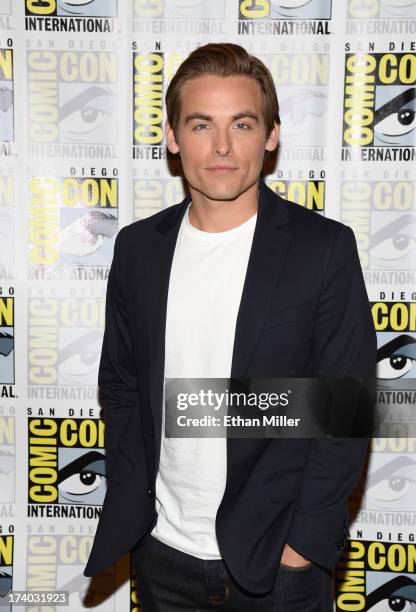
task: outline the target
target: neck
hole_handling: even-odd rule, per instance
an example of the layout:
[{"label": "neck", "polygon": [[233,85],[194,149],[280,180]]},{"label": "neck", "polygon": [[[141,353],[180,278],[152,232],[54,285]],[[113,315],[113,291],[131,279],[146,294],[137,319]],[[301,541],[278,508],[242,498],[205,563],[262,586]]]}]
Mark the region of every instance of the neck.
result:
[{"label": "neck", "polygon": [[211,200],[199,191],[196,190],[189,185],[192,202],[189,211],[189,221],[193,226],[202,231],[209,232],[220,232],[229,230],[239,226],[257,213],[259,188],[258,181],[250,187],[250,188],[233,200]]}]

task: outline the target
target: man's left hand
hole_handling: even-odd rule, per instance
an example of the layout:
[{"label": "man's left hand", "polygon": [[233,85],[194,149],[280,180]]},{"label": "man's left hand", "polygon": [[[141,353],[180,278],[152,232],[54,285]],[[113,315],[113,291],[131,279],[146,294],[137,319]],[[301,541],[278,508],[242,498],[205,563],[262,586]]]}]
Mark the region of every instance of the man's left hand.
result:
[{"label": "man's left hand", "polygon": [[290,545],[286,544],[283,550],[281,561],[283,564],[295,567],[301,567],[307,565],[311,563],[311,561],[307,559],[295,551]]}]

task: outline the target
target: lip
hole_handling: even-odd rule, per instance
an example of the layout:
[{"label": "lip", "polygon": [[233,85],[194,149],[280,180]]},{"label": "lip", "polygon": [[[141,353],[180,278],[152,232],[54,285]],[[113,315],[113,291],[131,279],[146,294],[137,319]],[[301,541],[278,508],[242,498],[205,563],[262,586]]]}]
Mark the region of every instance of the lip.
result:
[{"label": "lip", "polygon": [[229,172],[234,171],[238,169],[237,167],[223,166],[215,166],[213,167],[209,167],[205,169],[209,171],[224,172]]}]

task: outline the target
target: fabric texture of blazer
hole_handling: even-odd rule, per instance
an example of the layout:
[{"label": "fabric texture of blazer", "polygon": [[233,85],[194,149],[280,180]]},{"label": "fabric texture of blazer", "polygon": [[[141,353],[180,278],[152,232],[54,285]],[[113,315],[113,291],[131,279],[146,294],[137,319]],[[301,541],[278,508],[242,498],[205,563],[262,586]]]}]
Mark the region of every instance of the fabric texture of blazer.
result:
[{"label": "fabric texture of blazer", "polygon": [[[260,178],[257,220],[236,324],[231,373],[233,378],[324,377],[352,377],[360,379],[374,376],[377,350],[376,338],[353,230],[340,222],[329,219],[276,195]],[[164,367],[165,324],[170,270],[180,224],[190,200],[189,196],[179,203],[121,229],[117,235],[107,288],[105,329],[98,378],[99,393],[106,426],[106,447],[107,489],[90,556],[83,575],[97,575],[149,535],[157,520],[155,505],[155,486],[160,453]],[[324,569],[333,570],[346,544],[349,523],[347,501],[359,479],[370,438],[321,438],[227,438],[227,477],[225,491],[216,515],[216,534],[221,555],[237,583],[252,593],[265,593],[273,587],[285,543]]]}]

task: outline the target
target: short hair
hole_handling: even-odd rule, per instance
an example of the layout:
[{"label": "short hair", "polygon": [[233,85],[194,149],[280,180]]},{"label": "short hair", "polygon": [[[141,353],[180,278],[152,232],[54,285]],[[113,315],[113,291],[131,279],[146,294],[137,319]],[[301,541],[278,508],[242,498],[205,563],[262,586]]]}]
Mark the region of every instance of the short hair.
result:
[{"label": "short hair", "polygon": [[247,76],[254,79],[260,84],[262,95],[262,111],[268,137],[274,126],[275,120],[280,126],[279,106],[275,86],[270,72],[261,60],[250,54],[241,46],[233,43],[209,43],[194,50],[181,64],[170,82],[165,95],[167,118],[175,134],[178,126],[181,108],[180,93],[182,85],[187,81],[206,75],[214,75],[223,77],[232,76]]}]

